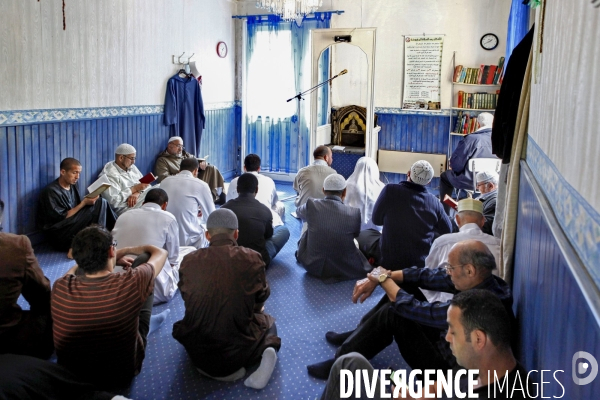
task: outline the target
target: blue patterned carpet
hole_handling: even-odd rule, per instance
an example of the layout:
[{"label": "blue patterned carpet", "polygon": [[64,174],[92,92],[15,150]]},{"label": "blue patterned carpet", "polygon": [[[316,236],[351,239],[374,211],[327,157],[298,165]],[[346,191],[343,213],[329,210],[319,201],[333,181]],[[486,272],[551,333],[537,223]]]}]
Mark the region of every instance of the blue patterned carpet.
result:
[{"label": "blue patterned carpet", "polygon": [[[352,329],[363,314],[379,300],[383,293],[380,288],[364,304],[356,305],[350,301],[354,282],[350,281],[327,285],[308,275],[297,265],[294,255],[300,235],[301,223],[289,214],[294,209],[293,200],[285,201],[286,209],[286,222],[291,234],[290,240],[273,261],[266,275],[271,286],[271,296],[265,307],[265,311],[275,317],[279,336],[283,339],[277,366],[267,387],[260,391],[243,386],[243,379],[232,383],[223,383],[202,377],[193,367],[184,349],[171,335],[173,324],[184,316],[184,306],[179,292],[170,303],[155,307],[153,313],[158,313],[168,308],[172,311],[164,325],[149,336],[146,356],[141,373],[134,380],[129,390],[121,394],[135,399],[319,399],[326,382],[312,378],[307,374],[306,365],[333,357],[336,348],[325,341],[325,332],[332,330],[340,332]],[[39,262],[47,277],[53,282],[68,270],[72,263],[63,253],[56,253],[44,245],[35,248]],[[376,368],[407,368],[396,347],[394,343],[372,360]],[[290,183],[276,183],[281,199],[295,194]]]}]

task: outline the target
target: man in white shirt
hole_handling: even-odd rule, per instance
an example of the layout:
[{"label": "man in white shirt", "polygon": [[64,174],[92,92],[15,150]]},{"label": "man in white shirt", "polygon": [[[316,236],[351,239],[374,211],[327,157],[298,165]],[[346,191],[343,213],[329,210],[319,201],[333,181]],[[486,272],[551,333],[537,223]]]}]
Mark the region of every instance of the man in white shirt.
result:
[{"label": "man in white shirt", "polygon": [[143,203],[146,190],[150,185],[138,182],[143,176],[134,164],[136,159],[136,149],[131,145],[124,143],[115,148],[115,160],[107,163],[100,174],[100,177],[106,175],[112,186],[102,193],[102,197],[106,199],[112,207],[115,212],[120,215],[129,209],[140,207]]},{"label": "man in white shirt", "polygon": [[[255,154],[248,154],[244,160],[244,168],[245,172],[250,173],[256,176],[258,180],[258,190],[255,199],[266,206],[271,210],[273,217],[273,227],[284,225],[285,215],[285,208],[282,202],[279,201],[275,183],[270,177],[259,174],[261,167],[261,160],[259,156]],[[235,177],[230,184],[227,193],[227,202],[238,197],[237,187],[238,177]]]},{"label": "man in white shirt", "polygon": [[165,249],[168,253],[168,257],[161,272],[155,277],[154,294],[154,304],[157,304],[170,301],[175,294],[179,280],[179,231],[177,222],[174,216],[166,210],[168,202],[168,197],[166,192],[158,187],[147,191],[144,204],[139,208],[127,211],[118,218],[111,235],[117,240],[119,248],[151,245]]},{"label": "man in white shirt", "polygon": [[[426,268],[438,268],[448,261],[448,255],[451,249],[456,243],[467,240],[477,240],[483,242],[489,249],[493,255],[497,266],[499,261],[500,247],[500,239],[485,233],[481,230],[487,220],[483,215],[483,203],[478,200],[469,198],[458,201],[458,208],[455,217],[456,222],[459,227],[459,232],[442,235],[435,240],[425,261]],[[421,289],[427,299],[430,303],[436,301],[444,302],[449,300],[454,296],[451,294]]]},{"label": "man in white shirt", "polygon": [[170,200],[166,210],[170,212],[175,216],[179,225],[179,241],[182,246],[192,246],[198,249],[208,245],[204,232],[206,223],[208,217],[215,209],[212,194],[208,184],[201,180],[196,178],[198,172],[199,164],[197,158],[187,158],[181,161],[180,168],[180,172],[176,175],[165,178],[161,183],[161,187],[168,195]]},{"label": "man in white shirt", "polygon": [[326,146],[318,146],[313,152],[314,161],[311,165],[301,168],[296,175],[293,186],[294,190],[298,193],[295,202],[296,209],[305,204],[308,198],[319,199],[323,199],[325,196],[323,192],[323,184],[326,177],[337,173],[331,166],[333,159],[333,155],[331,149]]}]

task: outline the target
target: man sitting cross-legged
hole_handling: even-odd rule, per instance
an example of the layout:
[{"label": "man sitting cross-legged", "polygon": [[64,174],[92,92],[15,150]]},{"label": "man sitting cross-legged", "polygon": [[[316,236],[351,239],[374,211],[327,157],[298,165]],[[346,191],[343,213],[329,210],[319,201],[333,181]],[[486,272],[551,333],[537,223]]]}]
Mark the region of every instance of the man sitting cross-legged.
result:
[{"label": "man sitting cross-legged", "polygon": [[179,229],[178,224],[174,216],[166,210],[169,199],[165,191],[160,188],[155,188],[148,191],[142,207],[130,210],[121,215],[115,225],[112,234],[121,247],[133,247],[147,244],[165,249],[168,253],[168,257],[162,269],[156,278],[154,288],[154,305],[170,301],[177,291],[180,247],[179,246]]},{"label": "man sitting cross-legged", "polygon": [[[427,302],[416,287],[452,293],[456,293],[476,288],[489,290],[499,297],[512,316],[512,296],[510,288],[507,283],[491,274],[496,265],[493,256],[485,244],[475,240],[468,240],[455,244],[448,256],[448,262],[443,268],[409,268],[401,271],[375,270],[367,276],[369,280],[379,283],[388,296],[366,315],[358,326],[342,344],[336,353],[336,358],[351,352],[357,352],[370,359],[384,349],[395,340],[406,363],[413,369],[452,369],[456,363],[444,338],[448,329],[446,315],[450,302]],[[326,380],[335,359],[308,366],[309,375]]]},{"label": "man sitting cross-legged", "polygon": [[297,260],[307,272],[328,282],[360,278],[372,269],[362,252],[356,246],[354,240],[360,234],[361,218],[361,211],[357,208],[347,206],[343,203],[346,193],[346,181],[342,175],[332,174],[325,178],[322,189],[325,199],[308,199],[306,203],[297,209],[298,216],[307,222],[307,228],[301,236],[296,254]]},{"label": "man sitting cross-legged", "polygon": [[[244,160],[244,171],[253,174],[258,180],[258,191],[255,197],[258,201],[268,207],[271,211],[273,215],[273,226],[276,227],[284,224],[285,216],[285,207],[281,201],[279,201],[275,183],[270,177],[260,174],[261,166],[261,158],[255,154],[248,154]],[[237,184],[239,177],[233,179],[230,184],[227,191],[227,202],[238,197]]]},{"label": "man sitting cross-legged", "polygon": [[[141,371],[148,334],[159,327],[167,316],[169,310],[155,316],[151,316],[154,280],[161,271],[167,256],[167,251],[150,245],[117,249],[111,234],[102,227],[92,226],[80,231],[73,240],[73,256],[77,264],[54,283],[51,299],[54,339],[58,362],[72,371],[83,381],[91,383],[104,390],[127,386],[133,377]],[[113,272],[116,264],[125,267],[125,272]],[[134,263],[126,254],[139,255]]]},{"label": "man sitting cross-legged", "polygon": [[175,216],[179,226],[179,242],[181,246],[192,246],[196,248],[206,247],[207,243],[204,234],[205,230],[203,226],[206,222],[208,217],[215,209],[209,186],[201,180],[196,178],[199,167],[199,163],[197,159],[192,157],[184,159],[180,164],[180,171],[177,175],[168,177],[162,181],[161,188],[167,193],[170,200],[166,210]]},{"label": "man sitting cross-legged", "polygon": [[[445,338],[460,367],[471,370],[479,370],[479,376],[473,392],[482,399],[492,398],[507,399],[529,399],[531,394],[537,394],[537,390],[528,385],[527,372],[515,358],[511,348],[511,319],[502,303],[497,296],[487,290],[473,289],[458,294],[453,298],[448,309],[446,319],[449,328]],[[369,377],[373,376],[373,367],[364,356],[357,353],[351,353],[339,358],[332,368],[322,400],[341,399],[340,374],[342,370],[351,371],[353,376],[355,371],[360,370],[366,371]],[[423,397],[411,397],[407,390],[404,398],[401,391],[395,392],[398,396],[391,396],[396,399],[420,399],[424,398],[453,399],[464,398],[468,390],[468,382],[466,373],[459,382],[455,381],[451,395],[441,388],[441,397],[425,396],[425,390],[433,394],[437,392],[438,382],[423,391]],[[361,387],[361,394],[370,399],[390,398],[389,394],[394,394],[389,386],[384,389],[388,397],[381,396],[382,381],[377,379],[372,395],[369,397],[365,385]]]},{"label": "man sitting cross-legged", "polygon": [[117,216],[104,198],[99,197],[82,199],[77,186],[82,168],[80,162],[74,158],[64,158],[60,164],[60,176],[44,188],[40,194],[38,211],[37,216],[41,227],[45,233],[48,241],[58,250],[65,251],[70,249],[73,237],[82,229],[92,224],[99,224],[106,227],[110,231],[114,226]]},{"label": "man sitting cross-legged", "polygon": [[271,293],[265,275],[265,265],[259,253],[237,245],[238,223],[235,213],[227,209],[218,209],[208,217],[206,238],[210,241],[210,246],[196,251],[186,256],[181,264],[179,286],[185,305],[185,317],[173,325],[173,337],[182,344],[200,373],[218,380],[233,381],[241,378],[246,374],[244,369],[260,362],[259,368],[245,380],[245,385],[258,389],[265,387],[274,369],[281,340],[277,335],[273,317],[263,312],[263,305]]},{"label": "man sitting cross-legged", "polygon": [[273,215],[270,209],[256,199],[257,194],[260,190],[259,181],[255,175],[250,173],[245,173],[235,180],[237,185],[236,192],[237,197],[229,201],[220,208],[229,209],[235,213],[237,217],[239,226],[239,238],[237,239],[238,245],[252,249],[260,253],[267,268],[272,260],[280,251],[288,240],[290,235],[288,228],[284,225],[279,225],[275,227],[273,223]]},{"label": "man sitting cross-legged", "polygon": [[[50,282],[41,269],[35,256],[30,240],[27,236],[1,232],[1,227],[4,210],[4,202],[0,199],[0,354],[12,353],[25,355],[47,359],[53,353],[52,326],[50,311]],[[21,294],[29,305],[29,310],[23,310],[18,303]]]}]

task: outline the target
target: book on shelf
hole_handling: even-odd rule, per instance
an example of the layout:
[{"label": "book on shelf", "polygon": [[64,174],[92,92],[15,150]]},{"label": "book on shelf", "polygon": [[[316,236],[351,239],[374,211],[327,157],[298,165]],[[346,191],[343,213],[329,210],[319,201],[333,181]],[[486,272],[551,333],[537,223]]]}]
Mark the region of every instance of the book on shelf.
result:
[{"label": "book on shelf", "polygon": [[487,65],[481,64],[479,68],[473,68],[465,67],[462,65],[455,66],[452,82],[457,83],[485,85],[494,85],[501,84],[505,57],[500,57],[498,65]]},{"label": "book on shelf", "polygon": [[493,84],[497,84],[501,83],[501,78],[503,74],[505,57],[500,57],[496,71],[496,72],[493,78]]},{"label": "book on shelf", "polygon": [[496,107],[499,90],[496,91],[496,93],[480,92],[470,93],[461,90],[457,92],[457,97],[456,106],[457,108],[476,109],[495,109]]}]

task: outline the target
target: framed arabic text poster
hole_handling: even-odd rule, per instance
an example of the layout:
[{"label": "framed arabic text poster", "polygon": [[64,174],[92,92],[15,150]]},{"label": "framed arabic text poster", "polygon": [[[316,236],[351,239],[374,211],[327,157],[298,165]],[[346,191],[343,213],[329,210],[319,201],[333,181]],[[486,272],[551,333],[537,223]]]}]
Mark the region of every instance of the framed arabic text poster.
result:
[{"label": "framed arabic text poster", "polygon": [[423,35],[419,36],[405,36],[404,63],[404,88],[402,109],[408,109],[440,111],[440,98],[443,39],[443,35],[434,35],[428,36]]}]

